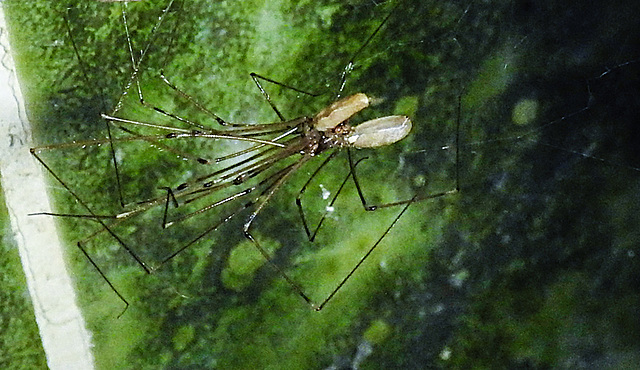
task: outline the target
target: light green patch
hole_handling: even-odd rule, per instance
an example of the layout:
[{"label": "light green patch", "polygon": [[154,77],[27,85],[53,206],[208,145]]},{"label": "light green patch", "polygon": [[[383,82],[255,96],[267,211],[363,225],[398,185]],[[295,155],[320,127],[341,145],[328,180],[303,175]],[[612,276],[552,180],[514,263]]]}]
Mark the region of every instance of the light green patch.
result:
[{"label": "light green patch", "polygon": [[[257,8],[254,14],[254,20],[252,23],[255,29],[254,36],[257,41],[250,55],[249,61],[258,57],[258,60],[271,59],[270,62],[276,63],[283,52],[284,43],[282,43],[282,39],[292,36],[291,15],[282,12],[283,1],[265,1],[262,8]],[[295,52],[293,49],[289,51]]]},{"label": "light green patch", "polygon": [[462,101],[465,111],[473,111],[479,108],[487,101],[505,92],[514,77],[517,67],[517,55],[513,55],[513,51],[504,51],[493,55],[484,61],[476,77],[467,88],[466,93],[463,97]]},{"label": "light green patch", "polygon": [[410,95],[399,98],[396,103],[394,110],[394,114],[399,115],[406,115],[410,117],[415,116],[417,110],[419,105],[419,101],[417,96],[408,96]]},{"label": "light green patch", "polygon": [[364,333],[363,336],[366,340],[373,344],[379,344],[389,337],[393,329],[389,323],[381,319],[378,319],[373,321]]},{"label": "light green patch", "polygon": [[185,325],[187,326],[182,326],[178,328],[172,339],[174,344],[174,348],[178,351],[182,351],[194,340],[195,336],[195,328],[190,325]]},{"label": "light green patch", "polygon": [[[226,267],[222,270],[221,279],[223,284],[227,289],[231,289],[237,291],[241,291],[251,284],[258,269],[268,262],[251,241],[247,240],[242,242],[233,248],[228,258]],[[259,241],[261,247],[271,256],[280,248],[280,244],[272,240],[254,235]]]},{"label": "light green patch", "polygon": [[512,116],[512,120],[514,124],[519,125],[527,125],[531,123],[536,119],[538,115],[539,105],[538,101],[533,99],[522,99],[513,107]]},{"label": "light green patch", "polygon": [[[106,284],[95,284],[93,291],[82,295],[85,299],[90,296],[93,300],[88,303],[84,303],[86,317],[89,327],[93,334],[96,347],[94,354],[97,364],[109,364],[117,368],[126,367],[127,359],[122,355],[132,352],[150,336],[157,335],[156,328],[138,307],[138,301],[129,294],[136,291],[137,270],[129,268],[127,272],[124,268],[111,282],[125,293],[131,304],[129,308],[123,313],[124,305],[114,294]],[[94,271],[89,270],[88,274],[95,274]],[[135,326],[136,330],[130,330]]]}]

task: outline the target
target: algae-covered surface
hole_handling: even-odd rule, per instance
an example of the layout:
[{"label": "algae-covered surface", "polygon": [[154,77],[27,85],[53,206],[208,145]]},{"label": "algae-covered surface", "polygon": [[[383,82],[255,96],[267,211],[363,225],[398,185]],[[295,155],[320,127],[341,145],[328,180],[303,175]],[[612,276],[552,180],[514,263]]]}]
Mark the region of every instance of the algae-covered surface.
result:
[{"label": "algae-covered surface", "polygon": [[[168,2],[142,1],[128,4],[125,10],[134,59],[145,53],[137,78],[147,104],[214,129],[216,121],[162,81],[159,73],[217,116],[234,123],[268,123],[280,120],[248,76],[252,72],[317,95],[313,96],[262,81],[272,100],[286,119],[312,115],[335,99],[345,66],[354,58],[342,95],[365,91],[377,103],[354,118],[355,122],[391,114],[409,114],[415,127],[408,138],[387,148],[353,152],[360,161],[357,174],[369,202],[381,204],[454,189],[456,174],[456,123],[460,122],[460,193],[412,204],[371,256],[320,313],[313,311],[242,235],[242,225],[250,214],[246,209],[212,232],[204,233],[246,202],[230,202],[162,230],[163,205],[119,223],[104,219],[119,242],[92,219],[64,219],[69,259],[95,345],[95,360],[101,368],[295,368],[358,367],[362,368],[620,366],[638,359],[638,215],[638,133],[633,124],[638,102],[637,26],[631,4],[558,5],[553,2],[511,4],[502,2],[429,2],[408,0],[395,2],[176,2],[164,13]],[[84,203],[98,216],[120,213],[119,191],[129,207],[216,168],[198,163],[198,156],[211,159],[242,147],[235,141],[186,138],[166,140],[121,139],[151,134],[153,127],[127,126],[129,132],[112,127],[121,185],[116,181],[101,113],[111,113],[133,74],[120,3],[84,1],[70,3],[8,2],[14,39],[22,50],[16,57],[40,145],[65,144],[42,151],[42,157],[78,198],[52,180],[51,192],[60,213],[87,214]],[[287,181],[256,219],[251,232],[277,263],[314,301],[321,301],[384,233],[403,207],[364,212],[352,182],[347,182],[313,243],[307,240],[294,199],[324,157],[310,162]],[[349,173],[346,156],[340,155],[312,180],[301,200],[310,224],[316,225],[331,199]],[[117,111],[118,117],[181,128],[185,125],[139,103],[135,83]],[[121,246],[125,244],[152,266],[202,233],[206,235],[149,276]],[[85,244],[89,254],[131,306],[118,318],[125,305],[74,245],[95,233]],[[388,22],[367,41],[389,14]],[[72,141],[103,140],[78,145]]]}]

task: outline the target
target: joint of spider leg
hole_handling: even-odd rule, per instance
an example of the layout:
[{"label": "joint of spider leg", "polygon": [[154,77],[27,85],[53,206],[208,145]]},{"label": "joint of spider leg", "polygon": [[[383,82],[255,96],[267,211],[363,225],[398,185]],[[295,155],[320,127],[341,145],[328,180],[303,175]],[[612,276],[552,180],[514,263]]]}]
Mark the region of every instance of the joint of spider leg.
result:
[{"label": "joint of spider leg", "polygon": [[125,307],[122,312],[118,315],[117,314],[116,319],[120,319],[122,317],[129,307],[129,303],[125,301]]},{"label": "joint of spider leg", "polygon": [[233,184],[236,185],[241,185],[245,181],[247,176],[245,174],[237,176],[233,181]]},{"label": "joint of spider leg", "polygon": [[[252,213],[244,224],[243,227],[243,232],[245,236],[253,242],[257,244],[257,243],[254,237],[249,233],[249,229],[251,226],[256,216],[256,212]],[[252,203],[254,202],[249,202]]]},{"label": "joint of spider leg", "polygon": [[167,191],[167,196],[174,201],[176,207],[178,207],[178,204],[176,199],[175,198],[172,190],[171,187],[167,186],[161,186],[157,188],[163,190]]},{"label": "joint of spider leg", "polygon": [[[162,109],[154,106],[153,109],[154,110],[159,113],[165,115],[170,116],[172,115]],[[141,98],[140,100],[141,104],[146,105],[148,104]]]},{"label": "joint of spider leg", "polygon": [[176,188],[177,191],[180,191],[185,189],[189,187],[190,186],[186,183],[183,183],[179,185]]},{"label": "joint of spider leg", "polygon": [[187,199],[183,201],[183,204],[187,205],[192,203],[192,202],[196,200],[196,198],[189,198],[191,199]]},{"label": "joint of spider leg", "polygon": [[210,161],[204,158],[199,157],[198,159],[197,157],[197,162],[201,164],[209,164],[210,162]]}]

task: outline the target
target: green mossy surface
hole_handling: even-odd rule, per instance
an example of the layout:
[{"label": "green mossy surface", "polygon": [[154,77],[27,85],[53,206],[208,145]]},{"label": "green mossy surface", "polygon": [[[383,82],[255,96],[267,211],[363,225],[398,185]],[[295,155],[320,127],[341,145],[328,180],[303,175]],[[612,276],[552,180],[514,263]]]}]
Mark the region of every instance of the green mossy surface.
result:
[{"label": "green mossy surface", "polygon": [[[94,340],[98,365],[104,368],[320,368],[353,364],[362,340],[374,341],[373,353],[360,363],[363,368],[418,368],[427,365],[464,368],[552,367],[576,363],[622,365],[638,356],[637,286],[638,170],[632,122],[637,109],[637,63],[632,62],[598,78],[605,68],[635,60],[633,45],[621,35],[637,34],[634,21],[610,23],[619,14],[634,14],[630,4],[586,5],[515,5],[498,2],[447,3],[402,1],[380,5],[369,2],[176,2],[155,35],[139,74],[146,102],[212,127],[216,122],[166,86],[157,76],[159,72],[226,121],[248,123],[277,122],[277,117],[248,76],[251,71],[320,96],[312,97],[265,82],[272,100],[287,118],[313,114],[333,100],[345,65],[393,8],[389,21],[356,57],[342,95],[363,91],[378,99],[357,121],[392,114],[410,114],[414,124],[412,135],[398,144],[376,151],[358,152],[358,175],[367,197],[374,205],[449,190],[455,186],[455,156],[453,147],[458,119],[461,125],[460,194],[412,204],[380,246],[322,312],[313,312],[268,264],[249,262],[243,272],[233,254],[248,244],[241,231],[246,211],[220,227],[149,276],[104,232],[87,243],[94,258],[132,305],[120,319],[122,304],[73,246],[99,227],[95,222],[75,220],[65,225],[71,263]],[[13,26],[22,51],[17,56],[32,118],[38,122],[38,140],[42,145],[106,137],[99,113],[112,111],[132,71],[119,4],[83,1],[67,4],[9,2]],[[351,183],[345,187],[314,243],[307,241],[293,200],[321,158],[299,171],[271,201],[254,223],[255,237],[276,254],[274,261],[319,302],[384,233],[401,208],[395,207],[365,213]],[[143,141],[121,141],[117,145],[126,202],[134,202],[163,194],[159,187],[181,184],[200,170],[195,162]],[[114,214],[120,209],[107,145],[50,149],[44,156],[95,213]],[[112,228],[145,259],[156,262],[233,210],[223,207],[163,232],[161,228],[162,206],[155,211]],[[301,200],[307,217],[314,226],[325,211],[324,189],[334,194],[348,173],[345,157],[339,157],[316,177]],[[126,13],[134,50],[142,50],[166,2],[129,3]],[[131,89],[118,114],[122,117],[160,124],[181,125],[137,104],[137,93]],[[536,119],[524,125],[513,124],[514,107],[525,98],[538,102]],[[207,155],[215,145],[208,141],[184,140],[176,143],[179,152]],[[55,193],[59,211],[87,213],[63,188]],[[241,274],[239,285],[224,283],[225,270]],[[234,142],[220,142],[216,150],[234,150]]]}]

